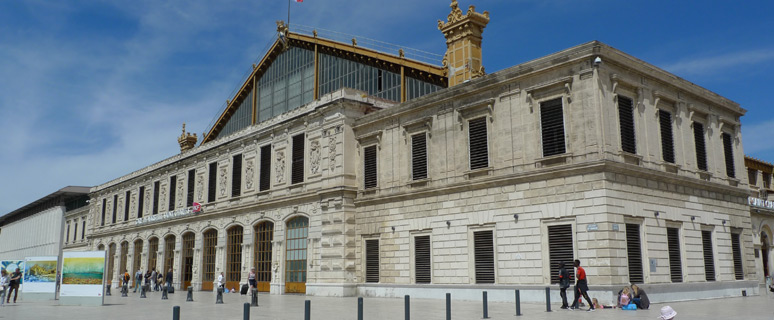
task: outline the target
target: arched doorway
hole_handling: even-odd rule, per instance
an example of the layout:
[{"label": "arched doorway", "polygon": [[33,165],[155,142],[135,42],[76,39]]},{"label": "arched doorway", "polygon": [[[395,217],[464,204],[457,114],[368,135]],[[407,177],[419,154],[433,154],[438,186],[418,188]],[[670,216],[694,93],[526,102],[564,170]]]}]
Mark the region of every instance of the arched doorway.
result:
[{"label": "arched doorway", "polygon": [[254,266],[256,270],[256,274],[257,288],[259,292],[269,292],[272,274],[272,247],[274,223],[265,220],[254,227],[254,237],[255,241],[254,246]]},{"label": "arched doorway", "polygon": [[769,237],[765,231],[761,231],[760,237],[761,241],[761,255],[763,266],[763,271],[765,279],[770,276],[769,265],[769,252],[770,248],[769,241]]},{"label": "arched doorway", "polygon": [[226,278],[226,288],[239,290],[241,275],[242,250],[243,234],[243,227],[239,226],[233,226],[227,230],[227,255],[226,270],[225,274]]},{"label": "arched doorway", "polygon": [[[114,276],[114,263],[116,251],[116,245],[115,243],[111,243],[108,248],[108,260],[107,277],[108,281],[112,286],[112,280]],[[119,280],[119,285],[121,284],[121,280]]]},{"label": "arched doorway", "polygon": [[216,247],[217,243],[217,230],[211,229],[203,233],[203,246],[202,269],[203,270],[202,277],[202,291],[213,291],[213,283],[216,277],[215,272]]},{"label": "arched doorway", "polygon": [[[119,269],[120,273],[128,272],[127,266],[128,262],[128,250],[129,244],[127,241],[123,241],[121,244],[120,262]],[[131,276],[134,273],[130,273]],[[119,278],[123,279],[123,276]],[[131,287],[131,282],[130,285]]]},{"label": "arched doorway", "polygon": [[158,253],[159,239],[156,237],[154,237],[149,240],[148,262],[147,266],[147,270],[155,270],[157,265],[157,257]]},{"label": "arched doorway", "polygon": [[286,242],[285,282],[286,288],[286,293],[305,293],[305,287],[307,272],[307,250],[308,224],[308,218],[299,216],[287,221]]},{"label": "arched doorway", "polygon": [[194,260],[193,256],[195,240],[195,234],[192,232],[188,232],[183,235],[182,258],[182,270],[181,268],[183,287],[180,289],[185,290],[192,285],[191,284],[193,277],[193,266]]},{"label": "arched doorway", "polygon": [[[133,263],[134,261],[133,268],[134,272],[133,277],[139,269],[140,271],[141,269],[141,256],[142,252],[143,240],[139,239],[137,239],[134,243],[134,256]],[[138,280],[135,277],[134,282],[136,284]]]},{"label": "arched doorway", "polygon": [[165,275],[164,279],[166,280],[166,275],[174,265],[174,254],[176,237],[173,235],[169,235],[164,238],[164,259],[163,270],[159,270]]},{"label": "arched doorway", "polygon": [[105,248],[104,244],[99,244],[97,250],[100,251],[104,251],[105,249]]}]

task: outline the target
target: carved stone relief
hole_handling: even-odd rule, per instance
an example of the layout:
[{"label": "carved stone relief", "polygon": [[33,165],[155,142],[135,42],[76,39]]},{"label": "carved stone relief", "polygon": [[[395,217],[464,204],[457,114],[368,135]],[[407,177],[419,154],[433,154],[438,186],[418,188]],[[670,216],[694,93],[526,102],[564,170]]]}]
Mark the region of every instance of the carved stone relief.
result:
[{"label": "carved stone relief", "polygon": [[316,174],[319,170],[320,166],[320,144],[318,140],[315,140],[311,142],[310,147],[310,170],[312,174]]},{"label": "carved stone relief", "polygon": [[219,184],[220,194],[222,197],[226,195],[227,181],[227,169],[228,168],[224,167],[220,169],[219,180]]},{"label": "carved stone relief", "polygon": [[247,190],[249,190],[253,188],[254,171],[253,164],[254,163],[253,159],[251,159],[247,161],[247,162],[245,170],[245,186]]},{"label": "carved stone relief", "polygon": [[203,201],[203,178],[201,175],[196,178],[197,201],[201,202]]},{"label": "carved stone relief", "polygon": [[336,150],[337,140],[335,135],[330,135],[329,138],[329,168],[331,172],[334,172],[336,164]]},{"label": "carved stone relief", "polygon": [[276,163],[275,170],[276,182],[281,184],[284,180],[285,164],[285,158],[284,151],[277,151],[276,156]]},{"label": "carved stone relief", "polygon": [[182,180],[177,182],[177,207],[182,207],[183,205],[183,200],[184,196],[183,185]]}]

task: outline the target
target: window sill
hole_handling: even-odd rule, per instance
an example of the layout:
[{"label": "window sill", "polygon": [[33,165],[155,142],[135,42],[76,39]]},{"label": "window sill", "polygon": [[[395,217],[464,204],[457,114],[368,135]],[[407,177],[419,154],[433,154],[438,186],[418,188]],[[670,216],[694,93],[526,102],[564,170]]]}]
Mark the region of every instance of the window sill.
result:
[{"label": "window sill", "polygon": [[554,155],[537,159],[535,164],[537,168],[547,167],[566,164],[568,161],[568,159],[572,157],[572,153],[564,153],[562,154]]},{"label": "window sill", "polygon": [[631,153],[624,151],[620,151],[619,155],[623,158],[624,162],[624,163],[636,165],[641,165],[643,157],[639,155]]},{"label": "window sill", "polygon": [[429,179],[431,178],[422,178],[424,179],[411,180],[407,182],[407,186],[408,185],[412,187],[419,187],[428,185],[431,180]]},{"label": "window sill", "polygon": [[701,180],[710,181],[712,177],[712,175],[710,172],[706,171],[699,171],[698,173],[699,177]]},{"label": "window sill", "polygon": [[662,165],[663,166],[665,171],[670,173],[674,173],[674,174],[678,173],[680,166],[676,164],[667,162],[663,162]]},{"label": "window sill", "polygon": [[731,177],[727,177],[727,180],[730,186],[735,187],[737,187],[739,184],[741,180],[736,178]]},{"label": "window sill", "polygon": [[466,179],[470,179],[483,176],[488,176],[492,174],[493,170],[494,169],[490,166],[488,167],[471,170],[464,172],[464,175]]},{"label": "window sill", "polygon": [[378,187],[370,187],[372,188],[364,189],[359,191],[359,196],[367,196],[374,195],[377,193],[378,189]]}]

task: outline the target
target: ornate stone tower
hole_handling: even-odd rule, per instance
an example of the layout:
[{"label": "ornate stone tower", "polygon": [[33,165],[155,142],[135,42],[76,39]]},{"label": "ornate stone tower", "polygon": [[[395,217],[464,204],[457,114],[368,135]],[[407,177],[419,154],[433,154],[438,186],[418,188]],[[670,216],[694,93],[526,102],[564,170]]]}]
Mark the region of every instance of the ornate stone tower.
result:
[{"label": "ornate stone tower", "polygon": [[191,133],[187,133],[185,130],[185,123],[183,123],[182,132],[181,136],[177,138],[180,146],[181,153],[191,149],[194,147],[198,139],[195,133],[192,135]]},{"label": "ornate stone tower", "polygon": [[438,29],[442,31],[446,39],[447,49],[442,63],[445,68],[449,83],[449,87],[462,83],[473,78],[479,77],[485,74],[484,68],[482,64],[481,44],[483,31],[489,21],[489,14],[486,10],[482,13],[477,13],[473,5],[469,6],[467,13],[463,14],[459,7],[456,0],[452,0],[451,5],[451,13],[449,14],[446,23],[438,19]]}]

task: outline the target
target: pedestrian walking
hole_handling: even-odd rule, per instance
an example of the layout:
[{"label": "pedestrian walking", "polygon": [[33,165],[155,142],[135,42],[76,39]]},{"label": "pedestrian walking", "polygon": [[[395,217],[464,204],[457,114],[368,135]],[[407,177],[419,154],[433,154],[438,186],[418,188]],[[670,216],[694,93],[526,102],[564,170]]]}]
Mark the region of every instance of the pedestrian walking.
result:
[{"label": "pedestrian walking", "polygon": [[217,286],[220,288],[224,288],[224,275],[222,271],[218,277],[217,282]]},{"label": "pedestrian walking", "polygon": [[9,286],[10,278],[8,272],[4,269],[0,271],[0,306],[4,306],[6,294]]},{"label": "pedestrian walking", "polygon": [[569,273],[565,267],[565,262],[559,262],[559,277],[560,295],[562,299],[562,304],[561,309],[568,309],[569,307],[567,299],[567,294],[566,292],[570,285]]},{"label": "pedestrian walking", "polygon": [[172,291],[169,289],[171,289],[173,280],[173,269],[171,268],[170,267],[166,275],[166,285],[168,289],[168,291]]},{"label": "pedestrian walking", "polygon": [[135,276],[135,284],[134,291],[136,294],[138,287],[140,287],[142,284],[143,274],[141,270],[142,269],[140,269],[136,271]]},{"label": "pedestrian walking", "polygon": [[16,268],[15,272],[10,276],[10,281],[9,283],[10,287],[10,291],[8,291],[6,299],[6,303],[10,303],[11,293],[14,293],[14,297],[13,299],[15,304],[17,299],[19,286],[21,281],[22,273],[21,273],[19,268]]},{"label": "pedestrian walking", "polygon": [[130,274],[129,274],[127,269],[125,269],[125,274],[124,272],[123,279],[122,287],[123,292],[128,292],[129,285],[131,278]]},{"label": "pedestrian walking", "polygon": [[588,295],[588,285],[585,270],[581,266],[579,259],[574,260],[574,265],[577,270],[576,274],[575,295],[571,309],[575,310],[578,309],[578,301],[581,296],[586,300],[590,307],[587,311],[591,312],[595,310],[592,302]]},{"label": "pedestrian walking", "polygon": [[150,290],[155,291],[156,291],[156,287],[157,275],[155,268],[156,267],[153,267],[151,272],[150,273]]},{"label": "pedestrian walking", "polygon": [[256,282],[256,276],[255,269],[256,268],[252,267],[248,275],[248,281],[250,289],[250,293],[252,293],[253,290],[256,290],[257,283]]},{"label": "pedestrian walking", "polygon": [[154,290],[156,291],[160,291],[164,280],[163,274],[160,272],[158,272],[156,280],[156,282]]}]

